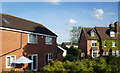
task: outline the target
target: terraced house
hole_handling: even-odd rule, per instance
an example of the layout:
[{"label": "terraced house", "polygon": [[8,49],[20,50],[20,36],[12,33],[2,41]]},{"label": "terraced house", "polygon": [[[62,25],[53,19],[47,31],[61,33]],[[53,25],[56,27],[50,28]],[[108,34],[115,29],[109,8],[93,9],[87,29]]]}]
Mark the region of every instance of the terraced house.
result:
[{"label": "terraced house", "polygon": [[[9,70],[13,68],[20,70],[24,69],[22,68],[25,67],[27,69],[33,70],[34,71],[41,70],[43,66],[45,66],[49,61],[54,60],[58,57],[56,57],[57,46],[56,42],[57,38],[57,35],[41,24],[31,21],[17,17],[7,14],[3,14],[5,13],[1,14],[0,15],[2,18],[0,23],[3,23],[0,26],[0,33],[1,41],[0,41],[2,45],[0,52],[0,58],[2,62],[1,63],[0,67],[5,70]],[[13,64],[13,61],[20,58],[22,56],[24,56],[29,59],[33,61],[32,63],[26,64],[26,67],[24,66],[21,66],[17,64]],[[62,54],[61,55],[62,57]]]},{"label": "terraced house", "polygon": [[94,58],[102,55],[109,55],[120,56],[120,26],[119,22],[115,22],[114,24],[110,24],[109,27],[88,27],[88,28],[86,27],[82,28],[82,33],[81,31],[78,47],[79,45],[79,50],[80,48],[82,52],[81,55],[82,57],[86,56],[90,56]]}]

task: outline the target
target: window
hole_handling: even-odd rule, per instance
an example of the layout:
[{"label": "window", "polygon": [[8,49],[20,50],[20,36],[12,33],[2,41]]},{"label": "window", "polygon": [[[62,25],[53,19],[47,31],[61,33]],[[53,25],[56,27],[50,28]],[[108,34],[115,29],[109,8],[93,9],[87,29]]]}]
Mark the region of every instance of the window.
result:
[{"label": "window", "polygon": [[53,60],[52,53],[48,53],[48,61],[49,61]]},{"label": "window", "polygon": [[114,31],[110,31],[110,37],[115,37],[115,32]]},{"label": "window", "polygon": [[112,50],[112,55],[115,56],[115,50]]},{"label": "window", "polygon": [[13,68],[14,67],[13,62],[16,58],[15,56],[6,56],[6,68]]},{"label": "window", "polygon": [[105,40],[104,42],[104,47],[106,47],[106,43],[107,44]]},{"label": "window", "polygon": [[97,41],[92,41],[91,46],[93,47],[97,46]]},{"label": "window", "polygon": [[116,47],[116,42],[112,42],[112,47]]},{"label": "window", "polygon": [[119,56],[119,50],[112,50],[112,55],[115,56]]},{"label": "window", "polygon": [[29,34],[28,43],[36,44],[37,42],[37,35],[35,34]]},{"label": "window", "polygon": [[95,35],[94,31],[91,31],[91,36],[94,36]]},{"label": "window", "polygon": [[104,51],[103,54],[104,55],[108,55],[108,51]]},{"label": "window", "polygon": [[46,37],[45,42],[47,44],[52,44],[52,37]]},{"label": "window", "polygon": [[53,54],[52,53],[49,53],[45,54],[45,65],[46,65],[51,61],[53,60]]},{"label": "window", "polygon": [[28,69],[35,71],[39,70],[38,69],[38,55],[36,54],[32,54],[28,55],[28,58],[34,62],[28,64]]},{"label": "window", "polygon": [[84,36],[84,34],[81,35]]},{"label": "window", "polygon": [[94,58],[98,57],[98,50],[92,50],[92,57]]},{"label": "window", "polygon": [[118,58],[119,54],[119,50],[116,50],[116,55]]}]

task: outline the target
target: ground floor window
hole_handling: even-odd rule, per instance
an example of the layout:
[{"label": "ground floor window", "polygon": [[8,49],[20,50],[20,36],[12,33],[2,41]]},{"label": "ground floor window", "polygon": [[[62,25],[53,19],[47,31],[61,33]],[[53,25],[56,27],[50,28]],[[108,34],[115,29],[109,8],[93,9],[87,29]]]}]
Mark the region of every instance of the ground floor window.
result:
[{"label": "ground floor window", "polygon": [[94,58],[98,57],[98,50],[92,50],[92,57]]},{"label": "ground floor window", "polygon": [[16,60],[16,56],[6,56],[6,68],[13,68],[14,66],[13,61]]},{"label": "ground floor window", "polygon": [[37,71],[38,67],[38,55],[36,54],[30,54],[32,55],[28,55],[28,58],[34,62],[28,64],[28,69],[35,71]]},{"label": "ground floor window", "polygon": [[112,50],[112,55],[115,56],[119,56],[119,50]]},{"label": "ground floor window", "polygon": [[108,55],[108,51],[104,51],[103,54],[103,55],[107,56],[105,55]]},{"label": "ground floor window", "polygon": [[45,65],[46,65],[51,61],[53,60],[53,54],[51,53],[46,53],[45,56]]}]

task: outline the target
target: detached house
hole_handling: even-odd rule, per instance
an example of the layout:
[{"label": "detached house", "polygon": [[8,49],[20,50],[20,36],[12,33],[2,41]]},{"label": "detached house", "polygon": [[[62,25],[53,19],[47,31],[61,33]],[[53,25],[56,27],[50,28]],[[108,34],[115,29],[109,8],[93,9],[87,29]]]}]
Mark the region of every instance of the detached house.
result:
[{"label": "detached house", "polygon": [[79,49],[81,49],[82,53],[81,52],[81,57],[88,56],[90,56],[94,58],[102,55],[111,55],[109,54],[116,56],[120,56],[120,26],[119,22],[115,22],[114,24],[110,24],[109,27],[88,27],[82,28],[82,31],[80,37],[78,47],[79,45]]},{"label": "detached house", "polygon": [[1,17],[2,15],[2,19],[0,19],[1,22],[0,23],[3,23],[0,26],[0,33],[2,45],[1,49],[0,58],[2,61],[2,63],[0,67],[5,70],[10,70],[11,68],[15,68],[19,70],[22,70],[22,68],[16,67],[20,65],[13,64],[13,61],[21,57],[22,56],[24,56],[33,61],[33,63],[29,63],[26,67],[26,68],[34,71],[39,70],[41,70],[43,66],[47,65],[49,61],[54,60],[57,58],[56,55],[56,51],[57,45],[56,43],[57,35],[41,24],[24,19],[10,15],[6,14],[0,14]]}]

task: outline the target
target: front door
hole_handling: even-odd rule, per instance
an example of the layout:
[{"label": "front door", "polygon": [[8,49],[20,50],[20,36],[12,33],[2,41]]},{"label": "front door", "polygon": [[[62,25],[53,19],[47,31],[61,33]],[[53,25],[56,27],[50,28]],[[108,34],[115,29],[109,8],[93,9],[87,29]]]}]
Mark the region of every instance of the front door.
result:
[{"label": "front door", "polygon": [[27,56],[29,57],[28,58],[34,62],[28,64],[28,69],[29,69],[33,71],[37,71],[38,69],[38,58],[37,54],[32,54]]}]

